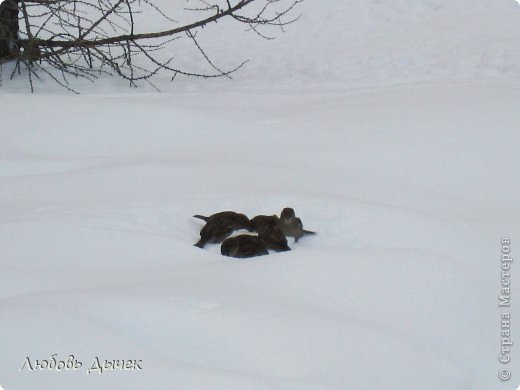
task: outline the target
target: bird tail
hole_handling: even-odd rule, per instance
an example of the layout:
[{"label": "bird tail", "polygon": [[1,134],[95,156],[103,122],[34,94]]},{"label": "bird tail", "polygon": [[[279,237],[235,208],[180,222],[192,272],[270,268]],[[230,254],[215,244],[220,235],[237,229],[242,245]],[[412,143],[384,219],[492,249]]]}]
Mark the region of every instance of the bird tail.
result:
[{"label": "bird tail", "polygon": [[196,244],[193,245],[196,246],[200,248],[203,248],[204,246],[207,242],[208,241],[204,239],[200,239]]},{"label": "bird tail", "polygon": [[203,219],[201,220],[207,221],[208,219],[208,217],[200,215],[195,215],[193,216],[194,218]]}]

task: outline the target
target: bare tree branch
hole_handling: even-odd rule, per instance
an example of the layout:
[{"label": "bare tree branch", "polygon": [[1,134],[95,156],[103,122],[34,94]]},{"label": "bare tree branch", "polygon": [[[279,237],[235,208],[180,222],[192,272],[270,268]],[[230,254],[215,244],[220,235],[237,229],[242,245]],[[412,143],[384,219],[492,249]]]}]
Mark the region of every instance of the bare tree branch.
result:
[{"label": "bare tree branch", "polygon": [[[302,0],[198,0],[199,6],[184,9],[205,15],[193,21],[158,31],[136,32],[136,16],[144,12],[156,13],[170,24],[178,24],[175,19],[162,10],[151,0],[5,0],[0,6],[0,64],[10,61],[17,61],[12,77],[21,72],[21,64],[26,68],[31,90],[33,90],[33,78],[41,71],[62,86],[73,91],[66,76],[79,77],[94,81],[103,73],[118,75],[135,86],[137,81],[148,80],[161,71],[171,72],[173,81],[176,75],[203,77],[226,77],[243,66],[247,60],[229,70],[220,69],[197,40],[197,30],[225,18],[243,24],[259,35],[267,39],[273,38],[261,31],[264,26],[281,28],[298,20],[298,16],[288,16]],[[183,36],[188,38],[210,68],[210,73],[194,72],[174,66],[175,59],[171,56],[165,59],[159,54],[168,46]],[[61,74],[60,78],[54,74],[55,70]]]}]

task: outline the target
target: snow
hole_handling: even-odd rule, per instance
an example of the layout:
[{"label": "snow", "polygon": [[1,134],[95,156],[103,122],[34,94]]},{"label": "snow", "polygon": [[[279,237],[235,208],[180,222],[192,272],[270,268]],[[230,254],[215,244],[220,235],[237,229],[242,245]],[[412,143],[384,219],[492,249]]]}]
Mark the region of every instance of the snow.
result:
[{"label": "snow", "polygon": [[[230,80],[157,79],[161,94],[145,84],[136,90],[115,79],[104,79],[94,86],[76,82],[83,94],[75,96],[44,80],[31,96],[25,80],[7,81],[4,67],[1,101],[3,122],[0,132],[0,241],[2,268],[0,275],[0,383],[6,390],[34,388],[124,389],[515,389],[518,385],[520,351],[513,344],[510,365],[500,365],[500,240],[510,236],[513,259],[520,230],[520,157],[520,65],[518,46],[520,7],[513,1],[451,0],[342,1],[328,5],[309,0],[301,4],[302,19],[270,42],[249,34],[230,41],[237,28],[223,22],[199,37],[219,63],[232,64],[244,57],[252,61]],[[319,234],[288,242],[293,251],[239,261],[221,256],[217,245],[195,248],[202,222],[190,216],[232,209],[250,215],[279,213],[283,207],[293,206],[307,228]],[[84,365],[78,370],[20,370],[25,360],[49,359],[53,353],[58,361],[73,356]],[[88,372],[96,358],[141,361],[142,370]],[[516,343],[518,269],[512,263],[511,337]],[[511,369],[512,379],[504,384],[497,376],[501,368]],[[198,59],[187,54],[183,61],[198,68]]]}]

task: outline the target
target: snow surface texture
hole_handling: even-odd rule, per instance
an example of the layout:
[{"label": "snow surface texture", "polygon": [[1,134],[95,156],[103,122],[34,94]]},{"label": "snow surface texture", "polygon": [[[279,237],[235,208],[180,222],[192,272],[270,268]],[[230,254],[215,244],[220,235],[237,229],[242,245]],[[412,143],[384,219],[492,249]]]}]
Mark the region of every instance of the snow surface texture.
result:
[{"label": "snow surface texture", "polygon": [[[239,54],[254,60],[232,80],[204,82],[182,79],[164,86],[164,93],[150,93],[147,87],[131,91],[117,80],[105,80],[95,86],[81,85],[84,95],[74,96],[44,81],[31,96],[24,81],[5,82],[0,93],[3,121],[0,132],[0,298],[0,383],[6,390],[27,389],[515,389],[520,382],[520,347],[512,347],[511,380],[503,384],[498,378],[500,341],[500,238],[511,237],[513,258],[520,249],[520,134],[520,7],[513,1],[337,1],[330,5],[308,0],[300,7],[304,17],[273,42],[250,37],[231,42],[208,33],[214,55],[224,61]],[[190,216],[231,209],[251,215],[277,212],[292,205],[307,227],[320,233],[291,244],[293,251],[243,261],[222,257],[216,244],[203,250],[194,247],[202,223]],[[60,361],[72,354],[84,365],[79,371],[18,371],[27,356],[33,361],[47,359],[55,353]],[[95,358],[141,360],[142,370],[86,374]],[[520,333],[519,266],[512,264],[512,339]]]}]

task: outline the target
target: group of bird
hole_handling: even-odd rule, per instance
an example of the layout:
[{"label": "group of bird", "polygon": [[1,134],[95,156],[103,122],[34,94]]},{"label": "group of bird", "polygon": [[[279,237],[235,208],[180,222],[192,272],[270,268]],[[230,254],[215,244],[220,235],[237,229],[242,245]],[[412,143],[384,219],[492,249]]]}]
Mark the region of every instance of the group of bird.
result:
[{"label": "group of bird", "polygon": [[[194,215],[195,218],[201,219],[206,222],[200,233],[200,240],[194,245],[202,249],[208,243],[221,243],[221,255],[239,258],[247,258],[269,254],[268,250],[273,250],[278,252],[291,250],[287,241],[287,237],[294,237],[295,243],[303,236],[316,234],[315,232],[303,229],[302,220],[295,215],[294,208],[284,208],[279,217],[275,215],[259,215],[249,219],[246,215],[232,211],[223,211],[210,216]],[[248,234],[242,234],[230,237],[234,231],[241,230],[258,233],[256,235]]]}]

